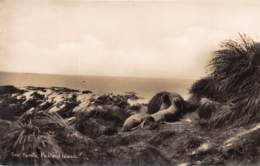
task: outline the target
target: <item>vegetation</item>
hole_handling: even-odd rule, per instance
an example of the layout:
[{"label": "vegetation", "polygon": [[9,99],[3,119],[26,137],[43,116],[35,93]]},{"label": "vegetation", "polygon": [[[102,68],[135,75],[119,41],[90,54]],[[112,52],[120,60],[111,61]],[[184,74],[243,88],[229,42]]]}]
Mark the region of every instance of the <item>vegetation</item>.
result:
[{"label": "vegetation", "polygon": [[[207,98],[213,101],[205,103],[199,108],[201,112],[207,112],[212,115],[208,121],[209,126],[217,127],[226,125],[231,126],[238,126],[259,121],[260,117],[260,99],[259,101],[260,93],[260,44],[255,42],[247,36],[240,34],[240,40],[228,40],[222,43],[221,48],[215,52],[212,60],[209,65],[211,71],[207,77],[197,81],[192,87],[190,92],[199,98]],[[211,107],[210,105],[216,105]]]}]

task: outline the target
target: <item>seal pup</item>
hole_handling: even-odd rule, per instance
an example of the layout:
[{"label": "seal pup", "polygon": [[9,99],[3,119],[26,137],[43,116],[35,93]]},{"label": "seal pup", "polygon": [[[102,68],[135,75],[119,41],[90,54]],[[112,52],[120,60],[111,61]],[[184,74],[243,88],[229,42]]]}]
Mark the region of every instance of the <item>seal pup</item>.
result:
[{"label": "seal pup", "polygon": [[123,125],[123,131],[130,131],[135,129],[139,127],[139,126],[148,115],[147,112],[147,108],[145,106],[141,105],[139,109],[132,111],[134,110],[129,110],[130,114],[132,114],[131,116],[126,119]]}]

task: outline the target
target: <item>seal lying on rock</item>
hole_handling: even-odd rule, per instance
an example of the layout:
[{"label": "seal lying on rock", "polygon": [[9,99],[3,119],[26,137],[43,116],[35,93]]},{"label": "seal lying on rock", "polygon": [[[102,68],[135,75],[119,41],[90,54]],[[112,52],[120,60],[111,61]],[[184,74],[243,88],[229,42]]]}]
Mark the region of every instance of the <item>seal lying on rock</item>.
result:
[{"label": "seal lying on rock", "polygon": [[[125,121],[123,127],[123,131],[128,131],[134,129],[135,129],[140,126],[142,129],[145,125],[156,124],[157,122],[161,122],[163,121],[168,122],[172,122],[177,120],[184,114],[185,110],[185,102],[183,98],[178,94],[176,93],[164,92],[160,92],[155,95],[150,101],[148,105],[148,110],[144,109],[145,108],[140,109],[137,111]],[[149,110],[150,107],[150,112]]]},{"label": "seal lying on rock", "polygon": [[174,99],[176,100],[175,103],[179,108],[184,109],[185,103],[184,99],[178,94],[176,93],[164,91],[158,93],[152,97],[148,104],[148,113],[151,114],[158,112],[160,110],[166,109],[167,108],[171,106],[173,102],[172,100]]},{"label": "seal lying on rock", "polygon": [[143,106],[141,106],[136,110],[135,111],[135,112],[130,111],[132,115],[126,119],[123,125],[123,131],[128,131],[136,129],[148,115],[147,113],[147,109]]},{"label": "seal lying on rock", "polygon": [[178,112],[180,112],[177,107],[174,104],[172,105],[166,109],[161,110],[151,115],[151,116],[154,120],[155,122],[164,121],[174,121],[174,120],[173,116],[174,118]]},{"label": "seal lying on rock", "polygon": [[[153,117],[155,121],[163,121],[161,120],[170,121],[175,121],[185,110],[185,102],[183,98],[178,94],[176,93],[162,92],[157,94],[154,96],[158,96],[159,103],[158,101],[153,101],[158,104],[159,104],[158,107],[160,106],[160,107],[159,111],[154,112],[156,113],[151,114],[151,117]],[[149,103],[150,105],[154,105],[151,100]],[[148,111],[149,113],[149,109],[148,107]]]},{"label": "seal lying on rock", "polygon": [[[155,102],[159,103],[161,102],[160,109],[159,111],[152,114],[148,117],[147,116],[143,122],[142,121],[141,127],[144,128],[147,124],[149,127],[150,128],[154,128],[158,122],[173,122],[178,120],[185,114],[186,110],[186,103],[184,99],[178,94],[174,93],[168,93],[162,92],[164,93],[158,93],[157,96],[161,96],[162,97],[157,99],[161,101],[159,102],[157,101]],[[170,106],[169,104],[170,102]]]}]

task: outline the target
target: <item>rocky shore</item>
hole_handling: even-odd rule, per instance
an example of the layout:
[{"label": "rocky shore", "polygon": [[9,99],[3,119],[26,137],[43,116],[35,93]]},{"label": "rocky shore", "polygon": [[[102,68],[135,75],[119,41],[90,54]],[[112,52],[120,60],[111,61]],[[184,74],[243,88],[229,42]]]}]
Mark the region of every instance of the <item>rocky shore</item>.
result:
[{"label": "rocky shore", "polygon": [[[82,91],[67,88],[57,87],[46,88],[42,87],[27,87],[19,88],[12,86],[0,86],[0,130],[1,134],[0,145],[0,164],[16,165],[57,165],[127,165],[178,165],[182,166],[195,165],[258,165],[260,157],[260,122],[251,123],[247,125],[234,128],[224,128],[210,129],[202,125],[200,118],[196,111],[186,115],[179,121],[171,123],[161,123],[153,129],[137,128],[136,130],[125,132],[121,129],[124,122],[130,115],[128,110],[136,108],[131,102],[139,98],[133,93],[129,93],[122,95],[108,94],[98,95],[88,90]],[[145,107],[148,103],[138,103]]]}]

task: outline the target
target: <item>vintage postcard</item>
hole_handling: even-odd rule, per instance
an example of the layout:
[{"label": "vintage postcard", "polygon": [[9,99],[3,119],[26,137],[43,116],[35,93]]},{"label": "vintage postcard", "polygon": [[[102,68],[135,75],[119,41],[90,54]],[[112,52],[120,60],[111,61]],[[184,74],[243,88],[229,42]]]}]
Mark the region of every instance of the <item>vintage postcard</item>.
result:
[{"label": "vintage postcard", "polygon": [[249,165],[260,165],[260,10],[260,1],[255,0],[83,0],[0,0],[0,165],[47,165],[134,166],[160,166]]}]

